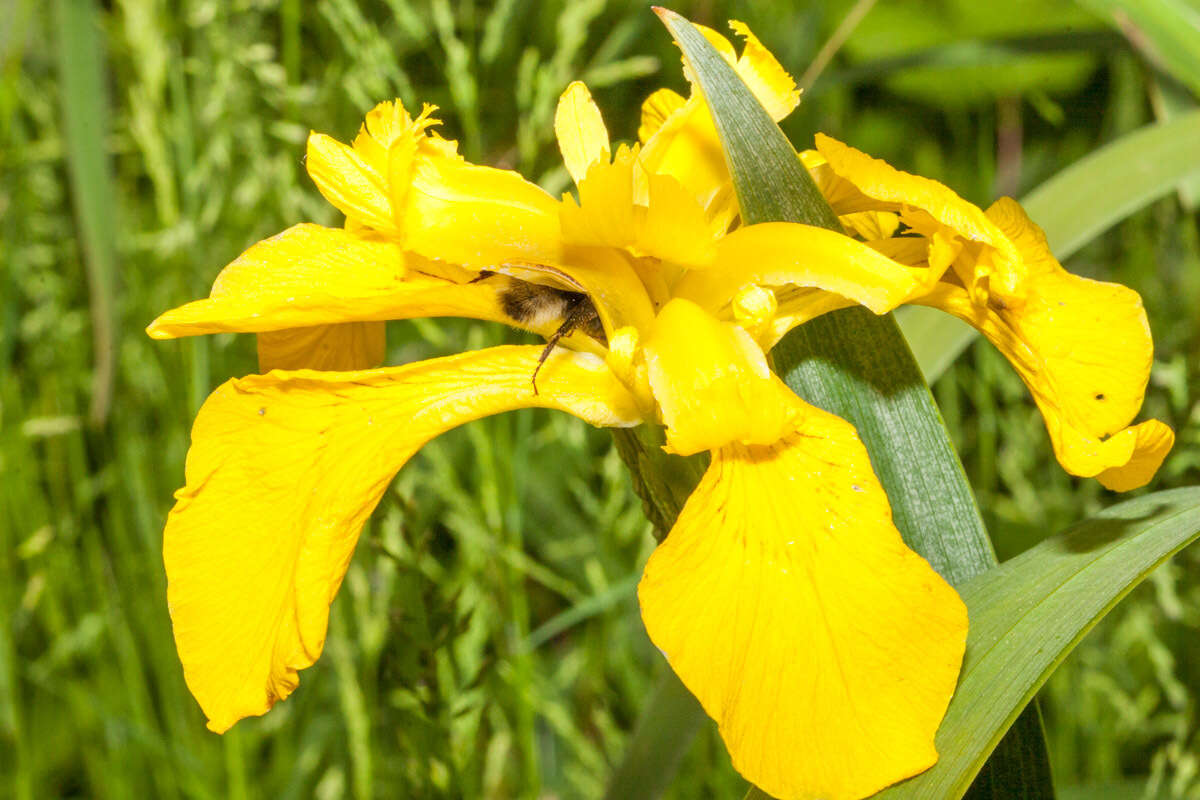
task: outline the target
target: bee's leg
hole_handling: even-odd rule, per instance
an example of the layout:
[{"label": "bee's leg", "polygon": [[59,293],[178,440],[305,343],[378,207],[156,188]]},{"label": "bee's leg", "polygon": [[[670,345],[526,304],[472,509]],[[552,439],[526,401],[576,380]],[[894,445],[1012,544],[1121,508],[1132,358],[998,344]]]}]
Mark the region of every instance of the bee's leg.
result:
[{"label": "bee's leg", "polygon": [[579,321],[573,309],[567,315],[562,323],[549,339],[539,358],[531,379],[534,395],[538,394],[536,378],[539,371],[561,338],[570,334]]},{"label": "bee's leg", "polygon": [[487,270],[481,270],[478,276],[468,281],[468,285],[476,283],[484,280],[497,274],[495,272]]}]

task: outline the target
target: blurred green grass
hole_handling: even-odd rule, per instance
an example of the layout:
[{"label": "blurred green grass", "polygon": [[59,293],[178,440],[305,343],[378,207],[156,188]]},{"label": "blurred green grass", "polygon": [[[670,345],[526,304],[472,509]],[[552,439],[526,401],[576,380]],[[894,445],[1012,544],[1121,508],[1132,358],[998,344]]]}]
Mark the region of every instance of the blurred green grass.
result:
[{"label": "blurred green grass", "polygon": [[[255,1],[114,2],[16,0],[0,37],[0,660],[0,797],[599,797],[662,663],[643,633],[630,588],[653,542],[608,436],[562,416],[530,411],[478,422],[435,441],[403,471],[367,529],[333,613],[326,653],[291,699],[221,738],[209,733],[185,688],[170,636],[160,544],[161,524],[181,478],[191,416],[216,383],[255,369],[253,341],[231,335],[153,344],[140,329],[160,311],[205,293],[216,271],[251,243],[299,220],[337,221],[303,174],[303,141],[310,127],[347,139],[376,100],[433,101],[470,159],[517,168],[555,192],[566,186],[550,128],[557,94],[575,77],[592,85],[615,138],[631,138],[641,97],[663,83],[681,89],[676,50],[642,2]],[[1103,19],[1068,2],[1037,2],[997,15],[965,0],[883,0],[867,16],[785,127],[798,145],[822,129],[904,167],[948,182],[973,202],[1028,190],[1093,148],[1194,100],[1153,70]],[[1057,782],[1063,786],[1146,785],[1163,796],[1200,797],[1200,556],[1186,553],[1156,574],[1097,629],[1049,683],[1042,697]],[[1003,558],[1111,501],[1097,485],[1063,475],[1025,390],[997,354],[978,342],[934,387]],[[1073,271],[1126,283],[1143,293],[1156,335],[1157,361],[1145,412],[1174,424],[1180,439],[1155,488],[1195,483],[1200,475],[1200,244],[1195,210],[1186,193],[1152,205],[1073,257]],[[797,75],[852,5],[695,2],[676,9],[720,28],[725,17],[744,18]],[[479,323],[444,321],[391,324],[389,360],[396,363],[504,341],[512,335]],[[690,749],[671,796],[738,796],[743,787],[711,729]],[[112,360],[111,390],[95,376],[105,356]]]}]

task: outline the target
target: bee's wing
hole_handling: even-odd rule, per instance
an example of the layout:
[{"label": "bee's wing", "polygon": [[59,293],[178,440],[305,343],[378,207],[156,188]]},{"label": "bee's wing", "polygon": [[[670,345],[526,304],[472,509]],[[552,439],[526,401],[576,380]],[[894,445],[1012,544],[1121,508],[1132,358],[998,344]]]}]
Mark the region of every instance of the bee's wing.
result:
[{"label": "bee's wing", "polygon": [[526,282],[572,292],[586,293],[586,289],[559,268],[549,265],[530,262],[507,262],[489,269],[491,271]]}]

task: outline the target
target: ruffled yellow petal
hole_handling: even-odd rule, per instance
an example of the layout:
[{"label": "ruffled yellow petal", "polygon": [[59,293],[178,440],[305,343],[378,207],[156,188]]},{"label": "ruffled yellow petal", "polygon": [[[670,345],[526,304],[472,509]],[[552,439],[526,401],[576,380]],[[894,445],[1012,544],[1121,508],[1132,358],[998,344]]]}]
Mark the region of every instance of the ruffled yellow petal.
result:
[{"label": "ruffled yellow petal", "polygon": [[[990,278],[992,287],[1008,297],[1019,296],[1024,275],[1021,259],[1014,246],[980,208],[964,200],[946,186],[930,179],[904,172],[819,132],[816,136],[816,147],[834,173],[852,184],[865,195],[881,203],[879,210],[900,210],[918,209],[928,215],[902,214],[903,220],[920,233],[931,235],[938,229],[938,223],[948,227],[965,239],[986,245],[990,250],[979,255],[979,263],[973,265],[976,279]],[[837,213],[849,213],[844,208]]]},{"label": "ruffled yellow petal", "polygon": [[801,93],[791,76],[744,23],[732,19],[728,24],[744,41],[743,51],[735,66],[735,71],[775,121],[783,119],[799,105]]},{"label": "ruffled yellow petal", "polygon": [[559,147],[567,170],[577,184],[587,175],[589,167],[595,163],[607,163],[611,156],[609,137],[600,112],[585,84],[579,80],[569,85],[560,98],[555,115],[555,131]]},{"label": "ruffled yellow petal", "polygon": [[865,195],[854,184],[835,173],[823,156],[815,150],[803,150],[797,156],[815,182],[819,190],[833,211],[841,218],[849,215],[879,210],[884,204]]},{"label": "ruffled yellow petal", "polygon": [[208,299],[195,301],[164,313],[146,329],[151,337],[161,339],[220,332],[264,332],[345,322],[360,322],[417,317],[460,316],[511,323],[496,297],[503,285],[492,282],[468,283],[474,273],[430,264],[417,257],[405,257],[398,245],[312,224],[300,224],[253,246],[219,273]]},{"label": "ruffled yellow petal", "polygon": [[323,134],[311,134],[308,141],[306,164],[310,176],[327,200],[345,214],[352,225],[364,226],[390,236],[401,236],[408,189],[417,155],[430,156],[459,161],[455,144],[427,134],[427,129],[439,122],[430,116],[436,107],[426,104],[418,118],[412,118],[399,100],[381,102],[368,114],[352,146],[346,146]]},{"label": "ruffled yellow petal", "polygon": [[677,674],[716,721],[736,768],[750,781],[780,800],[857,800],[926,769],[937,760],[933,737],[955,688],[968,630],[965,605],[923,559],[905,546],[892,522],[887,498],[851,425],[794,398],[798,415],[785,438],[764,447],[730,444],[714,452],[712,462],[666,540],[650,557],[638,592],[645,628]]},{"label": "ruffled yellow petal", "polygon": [[790,409],[781,395],[761,349],[741,327],[716,320],[693,302],[675,298],[660,311],[644,345],[649,381],[667,427],[666,436],[670,451],[686,456],[733,442],[764,444],[778,441],[788,421]]},{"label": "ruffled yellow petal", "polygon": [[750,285],[816,287],[851,299],[878,313],[885,313],[904,301],[918,284],[909,270],[862,243],[842,234],[814,226],[775,222],[743,227],[723,237],[717,245],[716,263],[709,269],[690,273],[676,286],[676,294],[716,311],[739,290]]},{"label": "ruffled yellow petal", "polygon": [[[684,58],[684,73],[692,87],[691,97],[685,102],[677,95],[661,90],[650,96],[643,105],[639,138],[646,144],[640,159],[650,172],[669,175],[678,180],[713,217],[730,218],[736,206],[736,198],[727,189],[730,178],[718,135],[708,108],[696,84],[690,67]],[[799,93],[792,78],[744,24],[734,21],[729,24],[746,42],[739,58],[733,46],[724,36],[704,26],[696,26],[731,65],[776,122],[789,114],[799,102]]]},{"label": "ruffled yellow petal", "polygon": [[641,169],[634,152],[623,149],[612,163],[595,163],[579,185],[579,204],[568,193],[559,209],[563,240],[572,244],[621,248],[638,257],[649,256],[674,263],[694,267],[710,264],[715,256],[714,241],[722,231],[713,224],[692,195],[671,176],[656,174],[637,174]]},{"label": "ruffled yellow petal", "polygon": [[295,328],[256,334],[260,373],[276,369],[291,370],[308,369],[332,371],[348,371],[375,368],[383,363],[386,349],[385,322],[353,322],[340,324]]},{"label": "ruffled yellow petal", "polygon": [[[783,119],[799,105],[800,92],[791,76],[744,23],[731,19],[728,26],[744,40],[743,50],[739,58],[734,47],[725,36],[707,26],[695,25],[729,64],[775,121]],[[685,77],[693,87],[693,94],[697,94],[697,81],[685,56],[683,63]]]},{"label": "ruffled yellow petal", "polygon": [[1130,488],[1148,481],[1172,444],[1168,428],[1157,422],[1147,427],[1127,428],[1142,406],[1153,355],[1151,335],[1140,297],[1129,288],[1070,275],[1054,260],[1043,235],[1015,201],[1005,198],[989,208],[988,215],[1018,249],[1029,271],[1023,303],[1008,307],[996,298],[985,308],[974,304],[962,288],[943,283],[916,302],[944,309],[976,327],[1010,360],[1030,390],[1043,415],[1058,461],[1069,473],[1086,478],[1106,474],[1105,483]]},{"label": "ruffled yellow petal", "polygon": [[196,418],[185,479],[165,528],[164,557],[168,578],[168,603],[187,684],[207,715],[210,729],[223,732],[241,718],[262,714],[297,687],[299,670],[310,666],[321,653],[326,633],[329,607],[341,583],[360,530],[400,466],[431,437],[470,420],[516,408],[537,406],[561,409],[598,425],[631,425],[641,420],[634,400],[598,357],[555,350],[538,375],[538,395],[530,382],[541,347],[502,347],[394,368],[346,373],[280,372],[229,381],[212,394]]}]

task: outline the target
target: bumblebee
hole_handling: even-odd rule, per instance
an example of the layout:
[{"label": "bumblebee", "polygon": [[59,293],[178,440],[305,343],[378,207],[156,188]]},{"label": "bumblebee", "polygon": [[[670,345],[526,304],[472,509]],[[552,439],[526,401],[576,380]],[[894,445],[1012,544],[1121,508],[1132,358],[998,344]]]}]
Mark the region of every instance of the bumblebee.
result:
[{"label": "bumblebee", "polygon": [[[507,277],[508,284],[499,294],[499,301],[504,314],[519,324],[539,328],[545,327],[556,321],[561,321],[541,353],[531,379],[534,393],[538,393],[536,378],[542,366],[562,338],[577,331],[607,345],[604,328],[595,306],[588,294]],[[475,281],[494,276],[494,272],[483,272]]]}]

